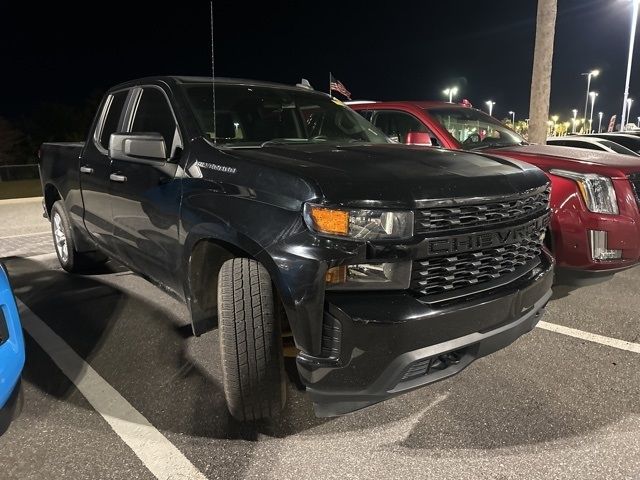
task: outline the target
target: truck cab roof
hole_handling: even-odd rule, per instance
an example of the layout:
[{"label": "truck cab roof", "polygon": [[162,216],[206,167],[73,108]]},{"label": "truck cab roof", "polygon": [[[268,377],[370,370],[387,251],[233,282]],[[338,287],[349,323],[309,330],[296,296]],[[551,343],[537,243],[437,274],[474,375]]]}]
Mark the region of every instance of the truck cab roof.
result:
[{"label": "truck cab roof", "polygon": [[[185,76],[164,75],[160,76],[152,76],[135,79],[121,83],[111,88],[110,91],[146,84],[164,83],[170,85],[199,84],[212,82],[212,77],[200,76]],[[314,92],[321,95],[329,95],[326,93],[299,86],[258,80],[222,77],[215,77],[215,84],[238,85],[261,87],[266,87],[295,90],[295,91]]]}]

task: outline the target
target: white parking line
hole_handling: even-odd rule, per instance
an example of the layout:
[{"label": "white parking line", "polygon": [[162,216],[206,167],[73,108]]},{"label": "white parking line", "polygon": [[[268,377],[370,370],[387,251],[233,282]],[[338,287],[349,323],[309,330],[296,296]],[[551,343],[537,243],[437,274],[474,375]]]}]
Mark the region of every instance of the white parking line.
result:
[{"label": "white parking line", "polygon": [[135,454],[156,478],[163,480],[176,479],[205,480],[205,476],[159,431],[69,346],[22,302],[17,300],[23,326],[30,336],[39,344],[94,408],[104,419],[118,436],[132,449]]},{"label": "white parking line", "polygon": [[46,234],[51,234],[51,230],[44,230],[42,231],[41,231],[25,234],[12,235],[8,236],[4,236],[0,237],[0,240],[19,238],[26,237],[34,236],[38,236]]},{"label": "white parking line", "polygon": [[546,330],[597,343],[619,349],[636,353],[640,353],[640,344],[630,342],[622,340],[604,336],[583,331],[543,321],[540,321],[537,326]]}]

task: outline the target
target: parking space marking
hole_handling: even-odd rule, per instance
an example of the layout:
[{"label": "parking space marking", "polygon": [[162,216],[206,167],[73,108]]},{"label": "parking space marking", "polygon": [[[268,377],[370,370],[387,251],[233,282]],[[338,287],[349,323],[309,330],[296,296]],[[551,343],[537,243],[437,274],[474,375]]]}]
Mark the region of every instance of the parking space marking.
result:
[{"label": "parking space marking", "polygon": [[60,369],[74,384],[95,410],[100,414],[113,430],[133,451],[151,473],[160,480],[166,480],[179,478],[186,480],[205,480],[206,478],[182,453],[117,391],[86,362],[61,338],[22,302],[17,300],[24,329],[43,349]]},{"label": "parking space marking", "polygon": [[630,342],[600,335],[587,332],[543,321],[540,321],[537,326],[543,329],[554,332],[584,340],[597,343],[619,349],[636,353],[640,353],[640,344]]},{"label": "parking space marking", "polygon": [[39,232],[34,232],[26,234],[22,234],[5,236],[0,236],[0,240],[19,238],[26,237],[34,236],[38,236],[46,234],[51,234],[50,228],[46,230],[38,231]]}]

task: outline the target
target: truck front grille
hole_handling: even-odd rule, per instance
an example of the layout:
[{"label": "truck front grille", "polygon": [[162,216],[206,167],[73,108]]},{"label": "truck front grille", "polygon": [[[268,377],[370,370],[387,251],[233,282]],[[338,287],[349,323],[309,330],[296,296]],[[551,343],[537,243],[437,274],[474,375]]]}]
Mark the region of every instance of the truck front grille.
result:
[{"label": "truck front grille", "polygon": [[550,186],[535,190],[526,196],[512,199],[479,203],[473,203],[442,207],[429,208],[416,211],[415,230],[416,234],[429,234],[475,227],[481,227],[485,228],[518,221],[544,213],[549,207]]},{"label": "truck front grille", "polygon": [[451,294],[455,291],[465,289],[498,280],[508,275],[517,278],[523,275],[538,264],[542,249],[542,242],[540,238],[540,232],[518,242],[497,247],[447,256],[436,257],[414,262],[413,267],[411,289],[427,297],[437,297],[444,294]]}]

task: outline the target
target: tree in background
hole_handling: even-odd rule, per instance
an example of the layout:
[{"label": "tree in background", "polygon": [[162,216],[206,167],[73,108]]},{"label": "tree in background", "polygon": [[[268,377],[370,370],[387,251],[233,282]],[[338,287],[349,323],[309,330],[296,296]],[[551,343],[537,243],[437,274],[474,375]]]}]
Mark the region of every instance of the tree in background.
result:
[{"label": "tree in background", "polygon": [[13,126],[7,119],[0,117],[0,181],[10,178],[10,172],[5,166],[19,163],[22,156],[22,152],[26,142],[26,137],[21,131]]},{"label": "tree in background", "polygon": [[528,138],[530,142],[544,144],[546,140],[548,130],[549,108],[551,85],[551,77],[557,6],[557,0],[538,0],[535,44],[529,115],[530,121]]}]

